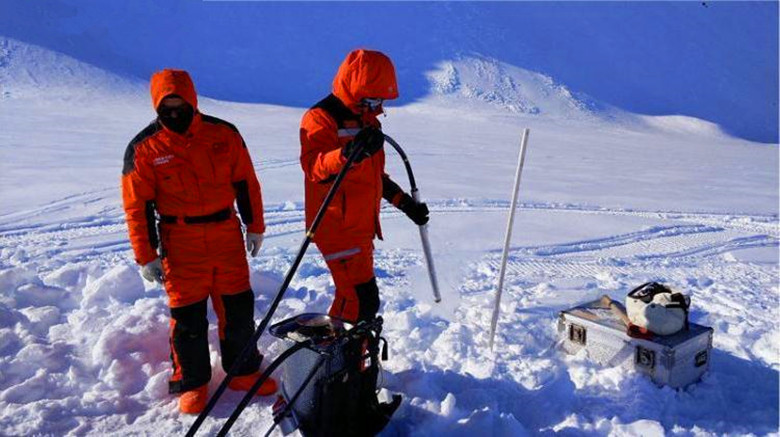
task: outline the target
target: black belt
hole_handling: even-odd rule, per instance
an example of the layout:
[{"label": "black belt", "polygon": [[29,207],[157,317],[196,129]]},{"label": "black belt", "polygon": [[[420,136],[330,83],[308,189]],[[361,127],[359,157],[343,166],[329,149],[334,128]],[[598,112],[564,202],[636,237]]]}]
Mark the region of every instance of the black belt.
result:
[{"label": "black belt", "polygon": [[[199,224],[219,222],[227,220],[231,217],[231,210],[229,207],[208,215],[196,216],[187,216],[183,217],[183,222],[186,224]],[[171,224],[175,224],[178,220],[177,216],[160,215],[160,219],[161,223]]]}]

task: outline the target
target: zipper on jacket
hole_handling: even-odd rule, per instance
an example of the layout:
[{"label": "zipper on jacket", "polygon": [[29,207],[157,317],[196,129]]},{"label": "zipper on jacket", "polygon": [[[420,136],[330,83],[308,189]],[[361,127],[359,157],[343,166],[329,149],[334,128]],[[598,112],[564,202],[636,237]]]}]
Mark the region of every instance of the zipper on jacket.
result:
[{"label": "zipper on jacket", "polygon": [[344,189],[341,190],[342,204],[341,210],[342,216],[342,223],[346,228],[347,220],[347,207],[346,209],[347,197]]},{"label": "zipper on jacket", "polygon": [[346,303],[346,299],[344,298],[342,298],[341,307],[339,312],[341,317],[343,317],[344,313],[344,311]]}]

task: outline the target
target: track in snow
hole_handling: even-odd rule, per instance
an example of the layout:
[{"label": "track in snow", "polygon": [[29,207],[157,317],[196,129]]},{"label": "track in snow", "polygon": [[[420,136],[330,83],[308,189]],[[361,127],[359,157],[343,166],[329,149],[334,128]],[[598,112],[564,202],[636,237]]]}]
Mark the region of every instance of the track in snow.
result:
[{"label": "track in snow", "polygon": [[[729,251],[762,247],[777,247],[780,236],[776,216],[655,211],[612,210],[585,206],[530,203],[521,205],[520,209],[556,213],[639,217],[666,221],[671,225],[657,226],[631,233],[545,246],[513,248],[510,259],[510,270],[524,275],[536,265],[556,266],[572,273],[579,268],[587,268],[588,262],[577,262],[578,258],[586,260],[617,258],[623,259],[682,258],[715,256]],[[109,252],[121,252],[129,249],[123,212],[117,201],[117,189],[108,188],[66,197],[38,208],[0,216],[0,247],[22,247],[32,254],[79,254],[90,257]],[[269,237],[300,233],[304,231],[302,205],[291,205],[273,206],[266,211],[267,233]],[[468,214],[509,209],[507,201],[491,201],[450,200],[429,202],[433,214]],[[395,215],[400,214],[391,208],[385,208],[383,215]],[[282,160],[279,165],[292,165],[298,161]],[[620,272],[619,267],[611,268]]]}]

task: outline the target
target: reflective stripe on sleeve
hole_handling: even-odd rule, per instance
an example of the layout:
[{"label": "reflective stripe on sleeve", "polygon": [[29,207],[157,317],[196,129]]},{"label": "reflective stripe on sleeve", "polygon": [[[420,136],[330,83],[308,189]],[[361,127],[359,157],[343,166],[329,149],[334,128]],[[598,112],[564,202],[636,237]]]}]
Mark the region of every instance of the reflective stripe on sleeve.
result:
[{"label": "reflective stripe on sleeve", "polygon": [[361,129],[359,128],[341,128],[343,129],[338,129],[338,136],[339,138],[355,136]]}]

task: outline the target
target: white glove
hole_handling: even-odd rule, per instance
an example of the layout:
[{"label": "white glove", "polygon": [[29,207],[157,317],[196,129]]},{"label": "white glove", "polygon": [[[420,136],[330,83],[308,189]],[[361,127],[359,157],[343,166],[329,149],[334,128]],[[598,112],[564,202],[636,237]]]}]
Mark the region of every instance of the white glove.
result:
[{"label": "white glove", "polygon": [[250,253],[252,257],[256,257],[262,245],[264,237],[263,234],[252,233],[246,232],[246,250]]},{"label": "white glove", "polygon": [[160,257],[144,265],[141,269],[141,273],[143,278],[150,282],[157,282],[162,284],[164,279],[164,275]]}]

